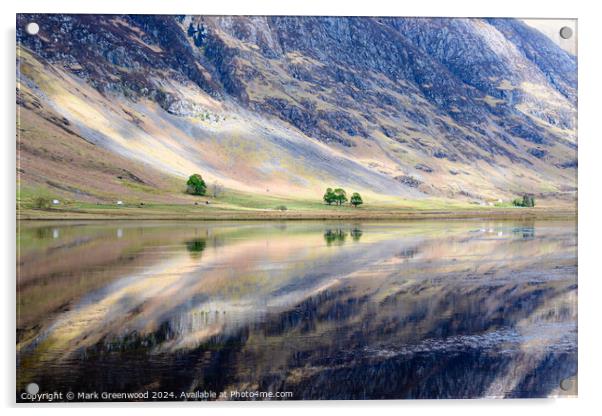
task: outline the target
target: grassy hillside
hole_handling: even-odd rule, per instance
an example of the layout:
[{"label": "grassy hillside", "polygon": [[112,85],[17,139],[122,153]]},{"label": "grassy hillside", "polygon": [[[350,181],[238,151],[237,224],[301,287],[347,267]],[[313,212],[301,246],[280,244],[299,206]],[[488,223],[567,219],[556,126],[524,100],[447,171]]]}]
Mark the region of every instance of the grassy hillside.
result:
[{"label": "grassy hillside", "polygon": [[[45,29],[61,28],[65,22],[101,41],[92,42],[59,29],[53,43],[43,32],[34,40],[18,32],[17,70],[18,202],[28,217],[55,215],[181,215],[232,215],[327,216],[431,210],[462,211],[512,209],[511,200],[527,193],[535,195],[538,207],[573,210],[576,198],[575,59],[510,23],[474,20],[388,19],[336,19],[337,25],[326,24],[328,19],[216,17],[103,16],[96,24],[77,16],[48,15],[43,17]],[[187,177],[200,172],[208,184],[221,183],[228,191],[207,205],[184,192]],[[361,194],[365,202],[360,208],[323,206],[321,198],[326,187],[341,187]],[[34,209],[38,198],[59,199],[61,204],[47,211]],[[462,66],[433,46],[441,44],[464,56]],[[537,56],[529,49],[532,41],[544,45]],[[384,53],[375,53],[374,43],[378,38]],[[547,66],[551,56],[563,65]],[[440,25],[450,29],[441,35]]]}]

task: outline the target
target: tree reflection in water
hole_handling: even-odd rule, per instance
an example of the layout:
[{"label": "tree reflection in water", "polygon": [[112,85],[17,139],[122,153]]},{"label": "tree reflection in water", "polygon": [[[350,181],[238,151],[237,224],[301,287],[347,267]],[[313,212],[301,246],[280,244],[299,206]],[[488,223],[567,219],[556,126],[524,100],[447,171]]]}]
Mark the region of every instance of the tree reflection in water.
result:
[{"label": "tree reflection in water", "polygon": [[294,392],[294,399],[537,397],[560,394],[559,382],[577,374],[577,279],[576,237],[574,223],[466,223],[441,221],[394,224],[329,224],[296,222],[284,225],[227,223],[189,226],[182,224],[155,226],[119,224],[125,230],[119,239],[111,225],[62,226],[57,240],[42,225],[24,229],[19,285],[17,391],[33,380],[45,391],[141,391],[151,388],[177,391],[247,389]]}]

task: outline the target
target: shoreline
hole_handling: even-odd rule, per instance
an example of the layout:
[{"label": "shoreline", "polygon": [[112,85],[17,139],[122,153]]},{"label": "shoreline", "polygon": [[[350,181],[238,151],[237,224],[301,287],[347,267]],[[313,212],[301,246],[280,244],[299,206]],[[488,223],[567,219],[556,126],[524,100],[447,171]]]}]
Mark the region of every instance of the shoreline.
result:
[{"label": "shoreline", "polygon": [[296,221],[310,220],[314,221],[351,220],[398,220],[402,221],[409,220],[463,219],[504,220],[577,220],[578,214],[576,210],[568,209],[533,208],[520,208],[510,209],[445,210],[438,209],[434,210],[382,211],[338,212],[318,211],[254,211],[221,211],[198,213],[182,213],[178,214],[163,212],[138,214],[134,212],[122,213],[116,213],[76,211],[39,211],[35,210],[17,211],[16,221],[104,221],[108,220],[125,221],[276,221],[289,220]]}]

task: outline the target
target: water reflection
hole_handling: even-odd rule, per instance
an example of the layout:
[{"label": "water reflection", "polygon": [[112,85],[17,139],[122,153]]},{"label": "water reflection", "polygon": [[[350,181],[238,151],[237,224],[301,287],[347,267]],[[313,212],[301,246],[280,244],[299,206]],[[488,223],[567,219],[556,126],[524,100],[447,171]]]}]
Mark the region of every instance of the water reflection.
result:
[{"label": "water reflection", "polygon": [[354,242],[358,242],[361,238],[362,234],[363,234],[361,229],[358,225],[354,225],[350,232],[350,236],[351,236]]},{"label": "water reflection", "polygon": [[122,223],[117,227],[103,223],[25,224],[21,227],[18,291],[17,347],[18,351],[17,390],[34,380],[45,391],[148,391],[245,390],[292,391],[295,399],[538,397],[565,393],[559,389],[560,381],[576,375],[577,261],[574,222],[416,222],[397,223],[331,223],[327,222],[255,223]]},{"label": "water reflection", "polygon": [[328,246],[333,244],[342,245],[346,242],[347,232],[341,229],[337,229],[333,230],[329,229],[324,232],[324,238]]},{"label": "water reflection", "polygon": [[193,257],[198,257],[204,250],[206,246],[206,241],[205,239],[195,238],[197,239],[190,240],[186,242],[186,247]]},{"label": "water reflection", "polygon": [[521,237],[524,239],[531,239],[535,237],[535,227],[531,226],[523,226],[521,227],[517,227],[513,228],[512,232],[516,235]]},{"label": "water reflection", "polygon": [[346,241],[347,235],[349,235],[353,242],[359,242],[363,234],[361,227],[357,224],[353,224],[349,230],[342,228],[337,228],[333,229],[329,228],[324,232],[324,240],[328,246],[333,245],[343,245]]}]

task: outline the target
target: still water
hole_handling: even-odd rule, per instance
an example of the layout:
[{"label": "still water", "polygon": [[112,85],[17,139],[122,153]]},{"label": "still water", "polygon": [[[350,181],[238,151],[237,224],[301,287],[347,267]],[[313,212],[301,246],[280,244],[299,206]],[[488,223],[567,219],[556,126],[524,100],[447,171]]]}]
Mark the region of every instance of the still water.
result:
[{"label": "still water", "polygon": [[267,398],[266,394],[284,394],[287,399],[349,399],[531,397],[574,395],[577,366],[577,244],[575,222],[502,222],[472,221],[351,222],[126,222],[20,223],[17,298],[17,401],[28,384],[36,382],[42,392],[102,393],[151,392],[158,399],[176,400],[205,398],[230,399]]}]

